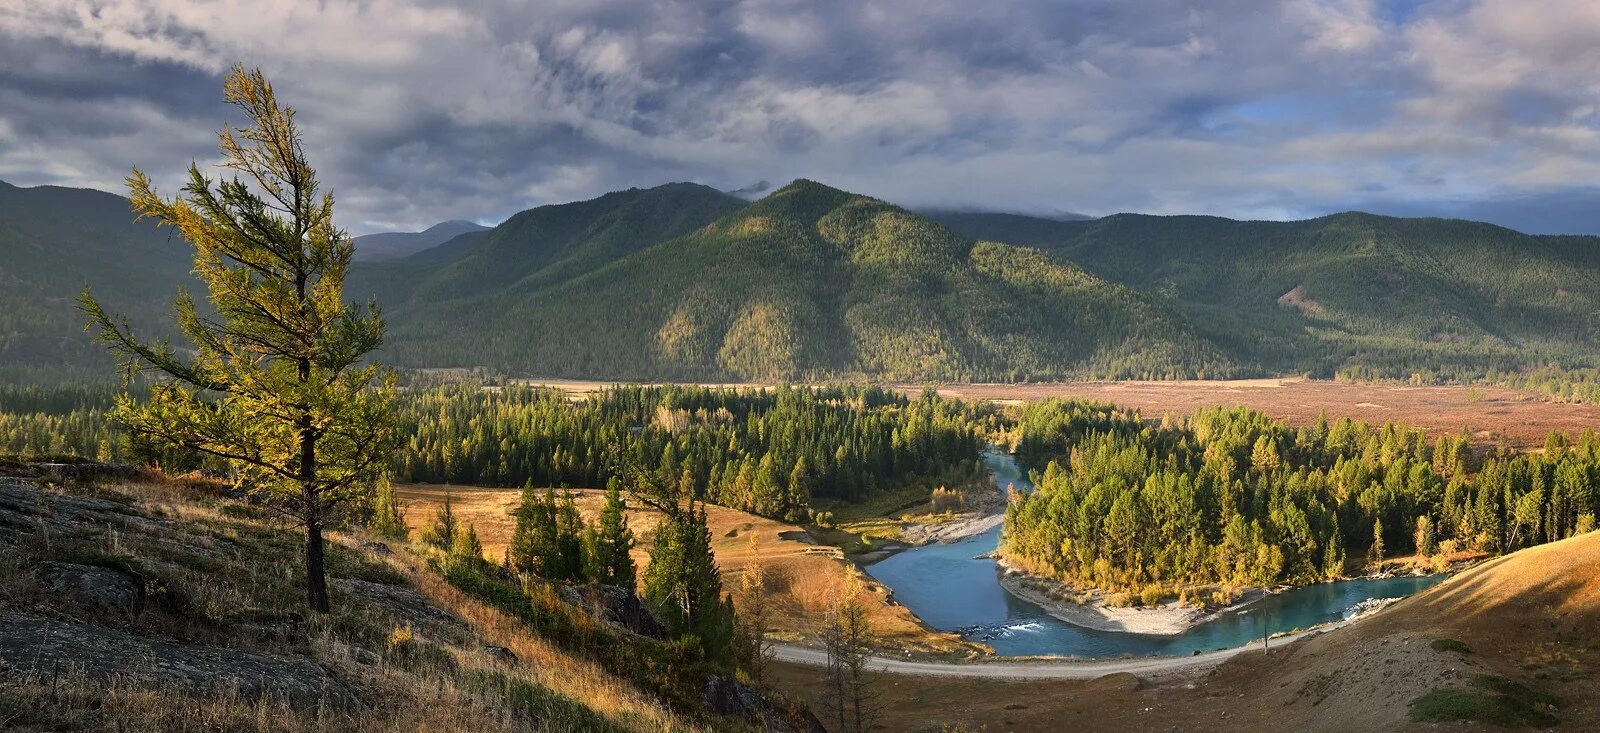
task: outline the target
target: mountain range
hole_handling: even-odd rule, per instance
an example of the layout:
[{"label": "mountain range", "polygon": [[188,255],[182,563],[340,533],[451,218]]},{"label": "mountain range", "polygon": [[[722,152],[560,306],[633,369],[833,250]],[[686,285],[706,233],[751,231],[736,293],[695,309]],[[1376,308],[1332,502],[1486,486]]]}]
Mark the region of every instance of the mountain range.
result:
[{"label": "mountain range", "polygon": [[466,246],[489,227],[462,220],[450,220],[432,226],[420,232],[382,232],[353,237],[356,250],[355,257],[356,261],[382,261],[403,258],[444,244],[458,237],[466,238],[461,244]]},{"label": "mountain range", "polygon": [[[1356,212],[1292,222],[1238,221],[1214,217],[1121,215],[1092,219],[968,211],[913,211],[802,179],[754,201],[688,182],[614,192],[592,200],[528,209],[485,231],[434,232],[435,245],[405,254],[418,240],[381,248],[393,256],[353,266],[346,296],[380,300],[391,328],[381,358],[408,367],[486,366],[512,374],[609,378],[781,380],[836,378],[1005,381],[1068,378],[1226,377],[1291,373],[1457,377],[1546,365],[1593,366],[1600,342],[1600,237],[1534,236],[1471,221],[1380,217]],[[0,355],[8,381],[93,374],[110,368],[82,335],[70,298],[83,285],[158,332],[173,291],[188,278],[188,248],[164,231],[133,222],[121,197],[93,191],[0,186],[0,253],[9,264],[1,274]]]}]

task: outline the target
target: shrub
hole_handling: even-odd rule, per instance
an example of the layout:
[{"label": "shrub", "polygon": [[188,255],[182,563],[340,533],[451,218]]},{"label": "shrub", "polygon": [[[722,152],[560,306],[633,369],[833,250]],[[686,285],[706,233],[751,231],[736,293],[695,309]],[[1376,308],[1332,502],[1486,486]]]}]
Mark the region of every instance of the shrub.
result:
[{"label": "shrub", "polygon": [[1141,605],[1146,606],[1155,606],[1160,604],[1164,597],[1166,597],[1165,589],[1157,585],[1150,585],[1143,588],[1139,595]]},{"label": "shrub", "polygon": [[932,513],[936,514],[949,513],[961,511],[965,508],[965,493],[961,491],[938,486],[932,493]]},{"label": "shrub", "polygon": [[1465,643],[1452,639],[1437,639],[1431,642],[1430,647],[1437,651],[1442,651],[1453,652],[1461,654],[1470,654],[1471,650]]}]

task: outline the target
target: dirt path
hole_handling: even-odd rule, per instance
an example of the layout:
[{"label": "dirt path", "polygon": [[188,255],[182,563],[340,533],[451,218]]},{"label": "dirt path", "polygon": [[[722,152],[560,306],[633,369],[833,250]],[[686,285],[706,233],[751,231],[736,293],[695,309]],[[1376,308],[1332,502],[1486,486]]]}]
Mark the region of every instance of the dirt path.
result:
[{"label": "dirt path", "polygon": [[[869,670],[901,675],[1016,680],[1089,679],[1119,673],[1147,675],[1208,669],[1248,650],[1261,648],[1256,644],[1184,657],[1150,657],[1097,660],[1028,661],[956,663],[916,661],[875,656],[869,661]],[[825,666],[828,658],[823,650],[777,643],[774,648],[776,658],[780,661],[811,666]],[[1272,638],[1268,648],[1275,648],[1306,637],[1331,631],[1350,622],[1341,622],[1319,628]]]}]

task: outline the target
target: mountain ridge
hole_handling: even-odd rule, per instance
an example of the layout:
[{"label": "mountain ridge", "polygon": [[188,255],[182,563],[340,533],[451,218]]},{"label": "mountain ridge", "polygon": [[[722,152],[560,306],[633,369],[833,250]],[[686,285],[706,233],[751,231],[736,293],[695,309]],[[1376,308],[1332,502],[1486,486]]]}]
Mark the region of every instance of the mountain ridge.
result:
[{"label": "mountain ridge", "polygon": [[[528,209],[483,232],[468,232],[403,258],[355,263],[346,292],[351,299],[378,298],[391,324],[383,358],[404,366],[487,366],[508,372],[607,378],[782,379],[849,377],[978,381],[1287,374],[1461,378],[1548,365],[1587,366],[1600,347],[1600,237],[1532,235],[1469,220],[1391,217],[1350,211],[1294,222],[1242,221],[1199,215],[1117,214],[1093,220],[1061,220],[992,212],[919,212],[801,179],[751,203],[698,183],[673,183]],[[66,363],[77,376],[109,371],[82,333],[69,298],[86,283],[160,335],[167,301],[188,276],[190,252],[172,233],[133,220],[124,198],[92,189],[0,186],[0,252],[11,261],[10,319],[0,321],[0,350],[14,379],[54,379],[45,363]]]}]

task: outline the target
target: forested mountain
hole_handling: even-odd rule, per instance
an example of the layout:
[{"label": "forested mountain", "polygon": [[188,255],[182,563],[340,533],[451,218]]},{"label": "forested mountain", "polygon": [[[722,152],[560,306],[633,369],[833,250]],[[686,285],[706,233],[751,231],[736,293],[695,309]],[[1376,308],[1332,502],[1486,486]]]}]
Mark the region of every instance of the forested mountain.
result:
[{"label": "forested mountain", "polygon": [[[973,241],[896,206],[801,180],[692,232],[592,267],[618,251],[606,237],[554,238],[557,246],[527,247],[515,216],[470,253],[414,287],[390,340],[389,353],[400,362],[436,366],[489,365],[537,374],[627,377],[775,379],[858,374],[905,379],[1002,379],[1080,375],[1115,377],[1232,374],[1237,368],[1175,313],[1155,300],[1030,249]],[[572,207],[601,205],[614,196],[660,196],[664,189],[616,194]]]},{"label": "forested mountain", "polygon": [[475,235],[480,234],[490,228],[469,221],[452,220],[437,224],[419,232],[383,232],[354,237],[354,243],[356,248],[355,257],[357,261],[384,261],[404,258],[444,244],[459,237],[464,237],[468,243],[476,239]]},{"label": "forested mountain", "polygon": [[[1118,215],[1096,220],[1065,220],[980,212],[909,212],[884,202],[800,180],[752,203],[708,187],[685,183],[615,192],[592,200],[528,209],[485,233],[467,233],[404,258],[356,264],[348,281],[347,298],[380,300],[391,329],[381,358],[404,366],[485,366],[513,374],[623,378],[767,380],[844,377],[999,380],[1087,377],[1211,377],[1282,373],[1467,379],[1542,366],[1591,367],[1600,352],[1600,238],[1531,236],[1476,222],[1344,214],[1297,222],[1246,222],[1211,217]],[[0,184],[0,376],[15,383],[109,377],[109,362],[86,339],[71,299],[86,283],[137,326],[161,324],[179,283],[189,282],[190,249],[165,232],[132,220],[125,199],[107,193],[47,187],[23,189]]]},{"label": "forested mountain", "polygon": [[84,331],[84,321],[73,300],[88,285],[107,306],[128,315],[134,327],[161,329],[159,315],[167,313],[180,283],[190,283],[191,250],[185,242],[148,222],[135,223],[126,198],[98,191],[48,186],[22,188],[0,182],[0,383],[52,382],[67,379],[110,379],[112,362]]},{"label": "forested mountain", "polygon": [[1569,366],[1590,364],[1600,347],[1600,238],[1534,236],[1483,223],[1443,219],[1410,219],[1346,213],[1295,222],[1238,221],[1214,217],[1118,215],[1092,221],[1057,221],[1010,215],[940,215],[947,225],[970,236],[1036,246],[1096,274],[1170,300],[1229,353],[1253,357],[1272,371],[1347,372],[1395,377],[1431,370],[1452,378],[1553,363]]}]

